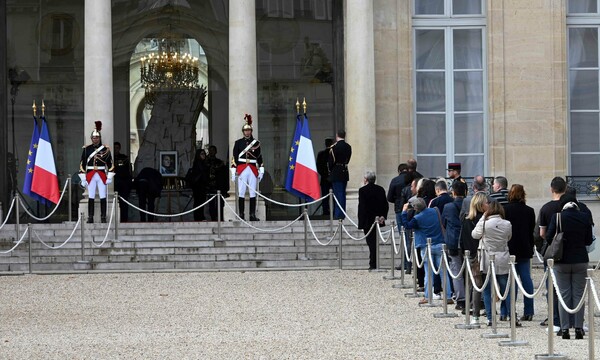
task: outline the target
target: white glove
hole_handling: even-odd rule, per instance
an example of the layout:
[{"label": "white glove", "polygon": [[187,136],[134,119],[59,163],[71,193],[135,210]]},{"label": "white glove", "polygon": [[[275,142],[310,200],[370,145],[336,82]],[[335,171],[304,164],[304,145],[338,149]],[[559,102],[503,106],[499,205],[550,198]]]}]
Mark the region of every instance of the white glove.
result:
[{"label": "white glove", "polygon": [[236,176],[236,168],[232,168],[234,167],[230,168],[231,176],[231,181],[234,182],[235,182]]},{"label": "white glove", "polygon": [[115,174],[114,172],[108,172],[107,177],[106,183],[107,185],[112,183],[113,178]]},{"label": "white glove", "polygon": [[85,181],[80,182],[80,184],[82,188],[86,188],[88,185],[87,181],[83,180]]},{"label": "white glove", "polygon": [[260,167],[259,169],[258,178],[259,183],[262,179],[264,175],[264,167]]},{"label": "white glove", "polygon": [[84,188],[88,186],[88,183],[86,178],[86,174],[82,173],[79,173],[78,176],[80,179],[80,185]]}]

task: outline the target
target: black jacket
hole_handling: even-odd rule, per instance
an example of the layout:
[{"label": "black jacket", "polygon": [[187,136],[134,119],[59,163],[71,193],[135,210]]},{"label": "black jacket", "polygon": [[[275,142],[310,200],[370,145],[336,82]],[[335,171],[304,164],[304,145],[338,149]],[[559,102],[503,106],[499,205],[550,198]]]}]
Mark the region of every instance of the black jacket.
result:
[{"label": "black jacket", "polygon": [[535,219],[535,213],[534,209],[521,202],[511,202],[504,205],[505,213],[505,219],[511,222],[512,228],[512,235],[511,239],[508,243],[510,255],[515,255],[517,261],[522,260],[530,259],[533,255],[534,239],[533,234],[536,220]]},{"label": "black jacket", "polygon": [[[561,216],[561,229],[564,234],[563,245],[563,254],[562,259],[558,262],[566,264],[587,263],[589,259],[586,246],[592,244],[592,220],[588,213],[573,208],[564,210],[559,213]],[[551,243],[557,230],[557,218],[556,213],[552,218],[547,229],[546,239],[549,244]]]},{"label": "black jacket", "polygon": [[330,176],[330,182],[345,182],[349,181],[348,163],[349,163],[352,153],[351,146],[343,140],[339,140],[330,148],[328,160],[328,165]]},{"label": "black jacket", "polygon": [[391,180],[387,195],[387,201],[394,204],[394,209],[395,213],[401,213],[404,203],[402,195],[402,191],[406,185],[406,173],[402,172]]},{"label": "black jacket", "polygon": [[358,210],[358,225],[359,229],[369,230],[375,219],[378,216],[386,217],[389,209],[388,203],[386,199],[385,191],[381,186],[371,183],[369,183],[359,189]]}]

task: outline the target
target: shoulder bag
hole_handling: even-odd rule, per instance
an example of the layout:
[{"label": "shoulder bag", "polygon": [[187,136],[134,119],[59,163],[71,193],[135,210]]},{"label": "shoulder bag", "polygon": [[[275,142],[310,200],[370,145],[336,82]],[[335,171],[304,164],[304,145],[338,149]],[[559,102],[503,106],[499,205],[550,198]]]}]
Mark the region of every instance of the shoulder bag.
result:
[{"label": "shoulder bag", "polygon": [[557,219],[556,221],[557,225],[557,230],[555,235],[552,241],[548,246],[544,254],[544,260],[552,259],[555,261],[559,261],[562,259],[563,251],[563,244],[565,240],[564,233],[562,232],[561,221],[561,213],[556,213]]}]

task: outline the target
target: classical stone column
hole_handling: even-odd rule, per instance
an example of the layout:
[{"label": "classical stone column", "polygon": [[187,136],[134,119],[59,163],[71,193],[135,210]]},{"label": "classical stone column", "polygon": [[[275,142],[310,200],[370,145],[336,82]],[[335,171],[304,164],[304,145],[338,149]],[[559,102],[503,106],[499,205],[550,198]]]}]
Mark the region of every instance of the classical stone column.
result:
[{"label": "classical stone column", "polygon": [[253,118],[254,136],[258,138],[258,125],[259,121],[257,111],[257,70],[256,47],[256,29],[255,0],[229,0],[229,140],[228,144],[230,151],[235,140],[242,136],[241,128],[243,124],[244,114],[251,114]]},{"label": "classical stone column", "polygon": [[352,147],[352,157],[349,165],[350,179],[347,192],[348,196],[347,211],[354,219],[357,210],[356,199],[357,190],[362,184],[364,171],[368,169],[376,171],[376,118],[375,95],[374,54],[373,5],[372,0],[346,0],[345,5],[345,28],[344,43],[345,53],[344,57],[345,97],[346,140]]},{"label": "classical stone column", "polygon": [[84,86],[84,143],[90,143],[90,135],[94,128],[94,122],[98,120],[102,121],[102,139],[103,143],[112,147],[113,139],[113,85],[111,6],[111,0],[85,0],[84,12],[85,20],[84,37],[85,41],[84,64],[85,69]]},{"label": "classical stone column", "polygon": [[[244,114],[251,114],[253,119],[253,136],[259,139],[258,128],[260,121],[258,117],[257,92],[256,26],[255,0],[229,0],[229,104],[228,109],[229,115],[229,137],[228,146],[230,155],[234,141],[242,136],[241,129],[244,123]],[[264,205],[259,201],[257,216],[265,221]],[[234,209],[238,195],[234,193],[228,200]],[[246,206],[246,220],[248,220],[248,210],[249,206],[247,201]],[[232,182],[230,189],[233,194],[236,188]],[[226,218],[231,216],[227,211]]]}]

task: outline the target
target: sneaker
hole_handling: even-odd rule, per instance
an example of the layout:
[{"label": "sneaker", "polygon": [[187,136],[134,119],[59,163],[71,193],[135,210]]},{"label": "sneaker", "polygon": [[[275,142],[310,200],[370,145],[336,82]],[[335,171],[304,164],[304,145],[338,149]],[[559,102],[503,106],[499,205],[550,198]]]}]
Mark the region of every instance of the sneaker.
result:
[{"label": "sneaker", "polygon": [[470,321],[470,324],[473,325],[479,325],[479,317],[472,317]]},{"label": "sneaker", "polygon": [[492,321],[491,320],[487,320],[487,326],[490,327],[492,326]]},{"label": "sneaker", "polygon": [[442,298],[440,294],[435,294],[434,292],[432,299],[435,300],[441,300]]},{"label": "sneaker", "polygon": [[[558,333],[561,330],[559,326],[553,326],[553,331],[554,333]],[[546,327],[546,332],[547,334],[548,330]]]}]

